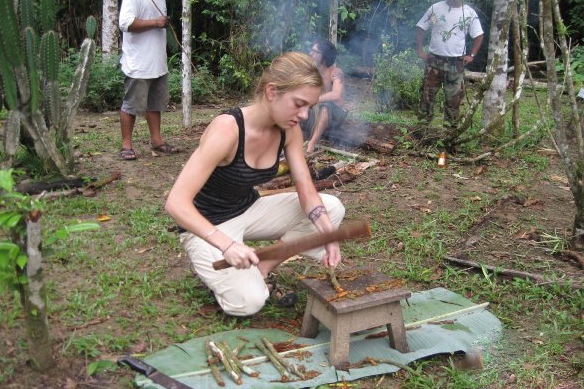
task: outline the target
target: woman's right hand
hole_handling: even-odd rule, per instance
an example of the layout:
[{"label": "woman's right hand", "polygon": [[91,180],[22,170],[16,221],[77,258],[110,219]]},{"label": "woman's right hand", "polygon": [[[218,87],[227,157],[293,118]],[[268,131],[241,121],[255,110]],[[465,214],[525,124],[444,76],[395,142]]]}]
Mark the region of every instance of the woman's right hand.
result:
[{"label": "woman's right hand", "polygon": [[256,265],[259,263],[259,259],[256,254],[254,250],[248,246],[242,243],[234,242],[223,252],[223,256],[226,262],[232,266],[237,269],[249,269],[252,265]]}]

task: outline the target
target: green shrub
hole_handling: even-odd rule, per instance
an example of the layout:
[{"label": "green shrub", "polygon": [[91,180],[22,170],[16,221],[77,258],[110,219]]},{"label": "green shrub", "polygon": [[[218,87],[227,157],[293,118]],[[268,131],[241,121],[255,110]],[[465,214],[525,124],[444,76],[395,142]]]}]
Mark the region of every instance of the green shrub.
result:
[{"label": "green shrub", "polygon": [[420,90],[422,83],[424,69],[422,63],[417,56],[414,50],[410,49],[404,51],[396,54],[385,44],[381,52],[374,57],[375,66],[375,77],[373,83],[373,90],[375,95],[376,107],[379,112],[385,112],[396,109],[416,109],[419,104],[420,98]]},{"label": "green shrub", "polygon": [[571,52],[570,63],[574,82],[577,87],[582,87],[584,84],[584,46],[576,46]]},{"label": "green shrub", "polygon": [[[207,67],[198,67],[196,71],[194,71],[191,79],[192,97],[192,104],[198,104],[208,102],[213,96],[213,91],[217,90],[215,82]],[[168,74],[169,85],[170,103],[180,104],[182,100],[182,71],[179,69],[169,69],[169,76]]]},{"label": "green shrub", "polygon": [[253,74],[251,74],[250,69],[247,69],[239,64],[235,57],[225,53],[221,58],[219,62],[220,71],[219,80],[220,86],[225,90],[235,92],[246,92],[251,89],[253,78]]},{"label": "green shrub", "polygon": [[[577,46],[570,50],[570,65],[573,81],[576,89],[581,88],[584,84],[584,46]],[[564,75],[566,68],[562,58],[556,58],[556,68],[560,81],[564,82]]]}]

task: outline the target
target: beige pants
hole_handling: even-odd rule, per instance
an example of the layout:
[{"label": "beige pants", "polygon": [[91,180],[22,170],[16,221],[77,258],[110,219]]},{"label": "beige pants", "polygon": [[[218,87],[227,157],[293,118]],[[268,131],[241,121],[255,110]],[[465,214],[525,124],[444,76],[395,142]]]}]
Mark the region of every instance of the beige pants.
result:
[{"label": "beige pants", "polygon": [[[212,268],[212,262],[222,259],[221,251],[193,234],[186,232],[180,235],[181,242],[190,259],[193,272],[213,291],[220,306],[226,313],[236,316],[247,316],[257,313],[264,305],[270,293],[257,266],[240,270],[232,268],[217,271]],[[279,239],[286,241],[317,231],[300,207],[297,193],[283,193],[259,198],[244,214],[220,224],[216,227],[237,242],[250,241],[275,240]],[[324,205],[333,224],[338,227],[343,219],[345,211],[344,207],[337,197],[326,194],[320,194]],[[325,253],[324,247],[301,253],[319,261]]]}]

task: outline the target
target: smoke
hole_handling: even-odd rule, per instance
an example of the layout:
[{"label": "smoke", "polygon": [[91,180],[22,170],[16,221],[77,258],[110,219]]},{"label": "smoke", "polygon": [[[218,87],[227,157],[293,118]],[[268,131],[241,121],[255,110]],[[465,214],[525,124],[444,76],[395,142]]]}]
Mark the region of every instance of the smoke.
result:
[{"label": "smoke", "polygon": [[273,1],[257,2],[261,8],[256,10],[258,17],[251,19],[256,31],[251,38],[254,46],[268,57],[272,57],[287,51],[302,51],[307,52],[311,44],[317,36],[327,37],[329,13],[328,9],[329,0],[321,0],[309,2],[297,0],[277,0]]}]

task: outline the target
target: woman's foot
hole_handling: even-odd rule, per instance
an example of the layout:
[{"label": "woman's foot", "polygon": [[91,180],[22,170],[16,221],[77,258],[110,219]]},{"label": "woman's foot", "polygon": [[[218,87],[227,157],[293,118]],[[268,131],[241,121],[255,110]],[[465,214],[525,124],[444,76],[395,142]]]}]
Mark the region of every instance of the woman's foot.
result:
[{"label": "woman's foot", "polygon": [[298,299],[298,295],[292,290],[281,285],[277,283],[277,277],[275,273],[270,273],[265,280],[267,286],[270,291],[270,299],[276,303],[276,305],[283,307],[290,307],[294,306]]}]

